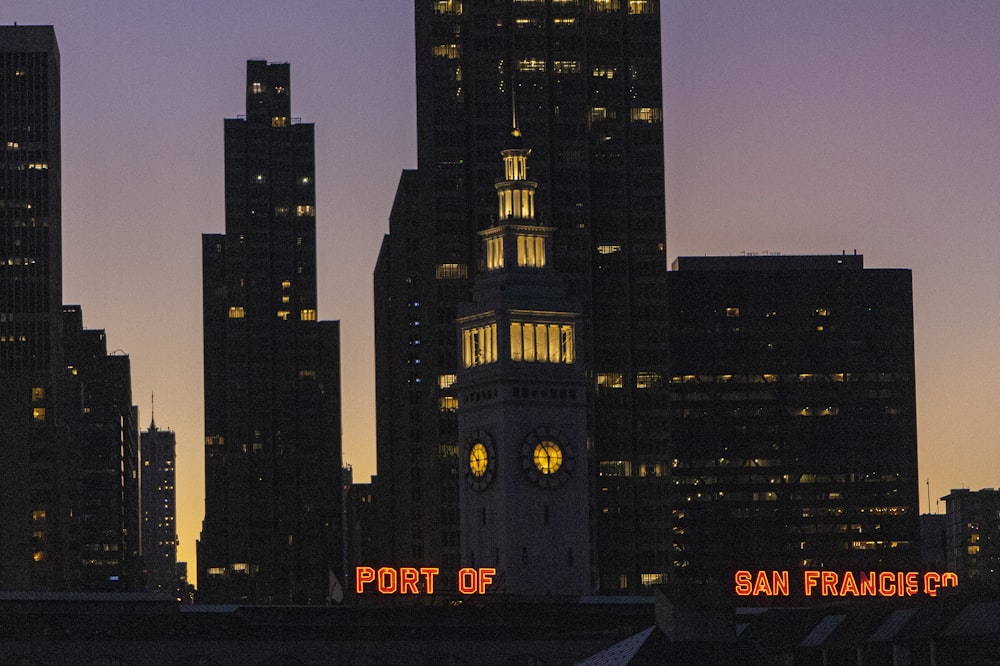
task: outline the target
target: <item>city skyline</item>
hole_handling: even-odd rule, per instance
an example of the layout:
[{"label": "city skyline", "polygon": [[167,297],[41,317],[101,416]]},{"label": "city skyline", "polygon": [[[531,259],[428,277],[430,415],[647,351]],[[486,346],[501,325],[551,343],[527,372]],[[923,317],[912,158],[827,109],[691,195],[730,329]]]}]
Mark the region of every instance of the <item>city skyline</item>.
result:
[{"label": "city skyline", "polygon": [[[988,341],[1000,313],[996,174],[1000,172],[1000,123],[994,118],[1000,89],[990,76],[1000,67],[1000,48],[992,38],[1000,24],[1000,8],[984,3],[942,7],[930,2],[876,8],[860,2],[818,7],[791,2],[705,3],[664,1],[662,5],[668,256],[774,251],[786,254],[863,252],[871,266],[913,269],[921,491],[929,477],[931,506],[951,488],[1000,485],[1000,425],[987,379],[1000,358]],[[262,3],[223,3],[212,10],[171,7],[118,9],[110,3],[15,2],[0,10],[0,24],[54,24],[62,58],[63,225],[64,302],[84,305],[88,322],[108,330],[108,349],[129,352],[142,424],[154,389],[163,424],[178,433],[179,559],[194,563],[194,543],[203,509],[201,382],[200,236],[223,228],[222,119],[240,113],[242,67],[251,57],[290,62],[295,69],[296,113],[317,126],[317,212],[320,318],[342,320],[345,458],[361,482],[375,472],[371,275],[401,169],[416,166],[412,7],[384,6],[333,7],[304,1],[283,12]]]}]

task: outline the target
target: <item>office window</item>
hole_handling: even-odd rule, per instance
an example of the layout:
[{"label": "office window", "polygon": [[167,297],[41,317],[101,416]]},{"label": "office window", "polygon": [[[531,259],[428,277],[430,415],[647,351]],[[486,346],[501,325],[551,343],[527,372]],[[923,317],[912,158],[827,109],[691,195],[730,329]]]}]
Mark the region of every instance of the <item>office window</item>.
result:
[{"label": "office window", "polygon": [[442,396],[439,400],[439,407],[441,412],[456,412],[458,407],[458,398],[451,396]]},{"label": "office window", "polygon": [[457,15],[462,15],[462,0],[436,0],[434,10],[435,14],[442,15],[450,14]]},{"label": "office window", "polygon": [[623,372],[604,372],[602,373],[597,373],[597,383],[598,387],[619,389],[623,388]]},{"label": "office window", "polygon": [[559,74],[563,74],[580,73],[581,69],[579,61],[573,60],[557,60],[553,62],[553,72]]},{"label": "office window", "polygon": [[631,120],[638,122],[643,122],[651,124],[662,123],[662,109],[655,107],[640,107],[631,109]]},{"label": "office window", "polygon": [[300,217],[305,216],[315,216],[315,207],[312,205],[297,205],[296,208],[296,215]]},{"label": "office window", "polygon": [[288,118],[284,116],[276,116],[271,118],[271,127],[283,127],[287,126],[288,122]]},{"label": "office window", "polygon": [[467,278],[468,273],[466,264],[454,263],[446,263],[444,264],[437,264],[435,270],[435,276],[437,280],[460,279]]},{"label": "office window", "polygon": [[653,0],[629,0],[629,14],[657,14],[658,4]]},{"label": "office window", "polygon": [[230,319],[240,319],[245,318],[245,308],[242,306],[230,306],[228,315]]},{"label": "office window", "polygon": [[432,47],[432,55],[435,57],[440,57],[450,59],[458,59],[461,55],[461,47],[457,44],[439,44]]},{"label": "office window", "polygon": [[438,384],[440,389],[445,389],[449,388],[453,385],[456,380],[456,374],[443,374],[439,376],[439,380]]},{"label": "office window", "polygon": [[33,410],[33,420],[40,423],[45,421],[46,417],[46,409],[43,407],[34,407]]},{"label": "office window", "polygon": [[33,387],[31,390],[31,398],[33,402],[45,400],[46,394],[45,388],[41,387]]},{"label": "office window", "polygon": [[300,312],[300,321],[317,321],[317,313],[315,309],[301,309]]},{"label": "office window", "polygon": [[527,59],[522,59],[518,61],[517,69],[521,72],[546,72],[546,62],[544,59],[534,58],[529,58]]}]

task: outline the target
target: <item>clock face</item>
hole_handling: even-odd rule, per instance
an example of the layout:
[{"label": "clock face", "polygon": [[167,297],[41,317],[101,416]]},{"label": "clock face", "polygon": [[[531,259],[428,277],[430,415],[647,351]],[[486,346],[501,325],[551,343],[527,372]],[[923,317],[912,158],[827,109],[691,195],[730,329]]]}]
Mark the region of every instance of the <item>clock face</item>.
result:
[{"label": "clock face", "polygon": [[469,468],[472,475],[477,478],[483,477],[486,473],[489,461],[489,456],[485,445],[481,442],[477,441],[471,447],[469,459]]},{"label": "clock face", "polygon": [[496,455],[493,440],[490,434],[480,429],[472,433],[467,440],[464,448],[466,464],[465,469],[465,476],[471,488],[478,491],[483,491],[489,486],[495,476],[496,464]]},{"label": "clock face", "polygon": [[529,433],[521,446],[521,467],[529,481],[543,488],[559,488],[569,479],[574,467],[574,458],[572,449],[567,439],[555,429],[541,426]]},{"label": "clock face", "polygon": [[534,449],[533,456],[534,463],[537,469],[544,475],[549,475],[554,474],[561,468],[563,459],[562,451],[558,444],[554,441],[547,439],[539,443]]}]

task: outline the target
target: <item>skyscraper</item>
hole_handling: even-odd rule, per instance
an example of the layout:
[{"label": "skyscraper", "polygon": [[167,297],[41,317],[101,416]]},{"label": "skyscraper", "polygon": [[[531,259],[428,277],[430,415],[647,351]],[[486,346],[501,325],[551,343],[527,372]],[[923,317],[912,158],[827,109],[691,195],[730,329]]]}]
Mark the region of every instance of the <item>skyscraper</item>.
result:
[{"label": "skyscraper", "polygon": [[174,431],[157,429],[154,416],[151,416],[149,429],[140,433],[140,469],[143,583],[146,591],[160,591],[170,594],[177,594],[179,590],[177,567],[177,549],[178,543],[176,519],[176,439]]},{"label": "skyscraper", "polygon": [[588,437],[594,462],[594,544],[601,591],[630,593],[666,574],[671,563],[667,477],[633,475],[642,465],[668,467],[665,385],[652,380],[666,371],[663,305],[665,250],[659,3],[654,0],[544,0],[477,3],[452,0],[415,1],[418,153],[418,169],[403,173],[376,268],[378,504],[386,561],[455,568],[461,560],[458,523],[459,439],[454,382],[459,356],[454,321],[484,263],[477,232],[496,226],[496,155],[504,148],[513,116],[532,146],[530,179],[539,182],[534,205],[539,224],[552,227],[554,266],[566,279],[581,308],[579,360],[592,379],[588,389]]},{"label": "skyscraper", "polygon": [[0,449],[0,467],[4,468],[3,500],[0,511],[0,587],[8,589],[47,588],[65,585],[72,555],[63,550],[69,538],[69,495],[60,479],[68,464],[65,434],[60,430],[59,385],[62,376],[60,89],[59,50],[52,26],[0,26],[0,429],[4,434]]},{"label": "skyscraper", "polygon": [[910,271],[899,269],[865,269],[861,255],[771,256],[679,257],[667,277],[671,354],[669,383],[672,411],[675,556],[678,575],[696,579],[731,580],[735,569],[909,570],[920,566],[912,292]]},{"label": "skyscraper", "polygon": [[289,65],[248,60],[246,86],[246,117],[225,120],[225,234],[203,235],[203,317],[204,325],[206,512],[198,548],[199,592],[206,601],[242,600],[257,603],[324,603],[331,574],[341,575],[341,449],[339,365],[339,322],[318,322],[317,312],[314,155],[313,126],[291,118]]}]

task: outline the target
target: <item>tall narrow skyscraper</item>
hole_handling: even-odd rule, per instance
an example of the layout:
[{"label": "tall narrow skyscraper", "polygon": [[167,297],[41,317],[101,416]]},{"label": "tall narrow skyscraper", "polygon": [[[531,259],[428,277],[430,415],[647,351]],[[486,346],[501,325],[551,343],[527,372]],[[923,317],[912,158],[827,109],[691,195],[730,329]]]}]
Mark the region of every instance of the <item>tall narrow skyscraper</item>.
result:
[{"label": "tall narrow skyscraper", "polygon": [[176,517],[176,437],[172,430],[162,430],[156,427],[155,418],[152,414],[149,429],[140,433],[140,453],[141,457],[140,474],[141,500],[143,582],[145,591],[155,591],[176,594],[180,593],[177,569],[177,549],[178,543]]},{"label": "tall narrow skyscraper", "polygon": [[313,126],[291,118],[289,64],[247,61],[246,116],[225,120],[225,233],[203,236],[203,284],[206,512],[198,548],[199,594],[204,600],[261,603],[324,603],[331,574],[341,575],[341,440],[339,366],[339,321],[317,322],[315,203]]},{"label": "tall narrow skyscraper", "polygon": [[595,554],[601,591],[631,593],[663,578],[671,565],[667,419],[664,289],[666,267],[659,3],[653,0],[463,2],[459,0],[415,0],[418,170],[403,173],[376,269],[378,502],[386,562],[455,568],[463,560],[458,533],[459,438],[453,382],[459,357],[454,321],[484,263],[477,232],[496,226],[496,156],[505,146],[513,114],[532,147],[532,179],[539,183],[534,204],[539,224],[552,227],[553,267],[565,276],[581,307],[579,361],[588,372],[588,441],[600,482],[592,484]]}]

